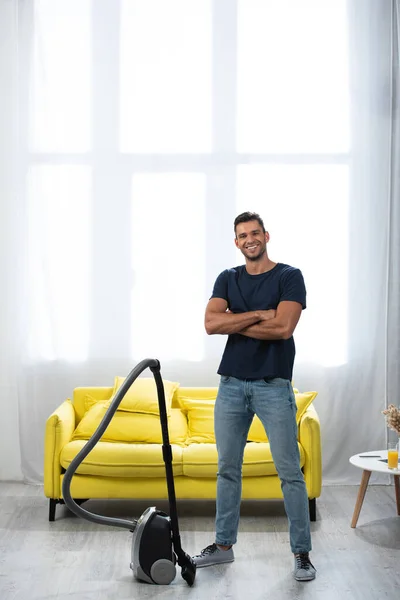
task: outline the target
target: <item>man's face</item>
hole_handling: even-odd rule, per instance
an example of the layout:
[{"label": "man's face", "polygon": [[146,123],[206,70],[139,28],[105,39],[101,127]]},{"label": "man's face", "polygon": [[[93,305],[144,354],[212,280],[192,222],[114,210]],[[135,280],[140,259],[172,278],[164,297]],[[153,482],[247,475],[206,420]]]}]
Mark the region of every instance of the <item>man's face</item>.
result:
[{"label": "man's face", "polygon": [[269,240],[269,236],[268,232],[264,232],[257,220],[244,223],[239,223],[236,227],[236,234],[235,243],[237,247],[248,260],[253,261],[259,260],[264,254],[266,250],[266,245]]}]

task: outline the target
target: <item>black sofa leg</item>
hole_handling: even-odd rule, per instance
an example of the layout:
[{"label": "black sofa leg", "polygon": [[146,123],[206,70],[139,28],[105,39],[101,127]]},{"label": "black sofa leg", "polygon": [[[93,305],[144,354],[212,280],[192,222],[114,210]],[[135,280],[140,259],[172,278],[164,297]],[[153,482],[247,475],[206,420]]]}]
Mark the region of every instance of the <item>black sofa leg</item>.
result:
[{"label": "black sofa leg", "polygon": [[[55,521],[56,506],[58,504],[64,505],[65,503],[63,499],[50,499],[49,502],[49,519],[50,523]],[[81,499],[74,499],[75,501],[79,506],[88,500],[89,499],[83,498],[79,498]]]},{"label": "black sofa leg", "polygon": [[50,499],[49,502],[49,520],[50,522],[54,522],[55,518],[56,506],[58,502],[58,500],[56,499]]},{"label": "black sofa leg", "polygon": [[316,520],[316,498],[311,498],[313,499],[309,499],[309,507],[310,521],[315,522]]}]

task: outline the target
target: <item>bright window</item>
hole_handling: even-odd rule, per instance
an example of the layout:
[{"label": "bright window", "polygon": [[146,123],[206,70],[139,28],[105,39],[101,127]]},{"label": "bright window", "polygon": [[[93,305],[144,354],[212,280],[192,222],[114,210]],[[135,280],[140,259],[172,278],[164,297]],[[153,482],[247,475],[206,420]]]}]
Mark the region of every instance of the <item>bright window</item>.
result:
[{"label": "bright window", "polygon": [[61,359],[66,360],[84,360],[88,354],[91,275],[91,228],[90,224],[91,204],[91,171],[88,167],[72,166],[56,166],[43,165],[31,168],[28,179],[29,285],[28,293],[31,299],[31,312],[29,338],[29,353],[31,357],[49,360]]},{"label": "bright window", "polygon": [[201,360],[203,356],[204,333],[205,279],[205,179],[203,175],[192,173],[168,173],[164,174],[142,174],[133,176],[132,195],[132,255],[133,277],[132,304],[132,353],[135,358],[146,356],[167,359]]},{"label": "bright window", "polygon": [[205,0],[132,0],[122,0],[121,25],[121,45],[120,132],[121,150],[125,152],[148,153],[172,153],[209,152],[211,148],[211,0]]},{"label": "bright window", "polygon": [[21,140],[29,138],[29,178],[28,182],[30,302],[31,306],[29,345],[32,356],[47,359],[86,360],[92,347],[98,355],[141,358],[155,354],[166,360],[217,361],[225,338],[204,334],[204,310],[216,277],[236,257],[231,224],[238,211],[259,210],[271,232],[270,257],[296,265],[304,272],[308,291],[308,306],[296,331],[298,359],[336,365],[346,360],[348,300],[347,293],[349,167],[350,163],[348,41],[347,0],[127,0],[95,2],[91,0],[34,0],[33,38],[22,45],[21,57],[29,56],[30,90],[29,131],[21,131]]},{"label": "bright window", "polygon": [[33,56],[31,90],[32,96],[30,122],[30,148],[36,152],[87,152],[91,145],[91,87],[92,73],[91,0],[34,0],[34,23]]},{"label": "bright window", "polygon": [[346,152],[349,148],[349,99],[346,0],[238,0],[238,66],[237,89],[238,112],[237,127],[237,148],[239,152],[268,153],[323,153]]}]

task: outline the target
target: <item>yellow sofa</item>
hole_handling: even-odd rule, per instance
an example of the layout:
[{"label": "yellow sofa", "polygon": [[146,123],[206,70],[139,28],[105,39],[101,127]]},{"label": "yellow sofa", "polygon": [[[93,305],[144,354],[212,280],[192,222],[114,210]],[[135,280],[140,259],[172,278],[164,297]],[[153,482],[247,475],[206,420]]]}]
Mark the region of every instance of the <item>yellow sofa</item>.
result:
[{"label": "yellow sofa", "polygon": [[[85,459],[76,472],[71,482],[71,494],[78,501],[91,498],[136,499],[156,500],[168,498],[162,454],[161,429],[156,411],[134,412],[117,411],[101,440]],[[168,414],[170,442],[172,447],[174,476],[177,499],[216,499],[217,456],[213,428],[213,411],[217,387],[182,387],[172,386]],[[115,387],[81,387],[74,390],[72,400],[66,399],[46,420],[44,464],[44,494],[50,499],[49,520],[54,522],[56,503],[62,503],[62,476],[72,460],[93,433],[105,412],[115,391]],[[244,455],[242,499],[282,499],[281,486],[272,458],[267,438],[260,422],[256,417],[250,429]],[[316,519],[316,498],[320,496],[322,475],[321,462],[320,422],[312,402],[317,392],[300,393],[295,389],[298,426],[298,439],[302,466],[309,499],[311,521]]]}]

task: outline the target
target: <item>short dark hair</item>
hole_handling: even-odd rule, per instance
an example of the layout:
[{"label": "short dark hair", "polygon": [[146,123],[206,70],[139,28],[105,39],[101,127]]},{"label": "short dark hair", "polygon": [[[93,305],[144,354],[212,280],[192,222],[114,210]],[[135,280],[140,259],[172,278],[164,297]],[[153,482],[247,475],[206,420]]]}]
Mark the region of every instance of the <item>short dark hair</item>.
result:
[{"label": "short dark hair", "polygon": [[236,228],[238,224],[256,220],[262,228],[264,233],[265,233],[265,229],[264,224],[262,219],[258,213],[252,212],[247,211],[247,212],[242,213],[235,218],[234,223],[234,231],[236,236]]}]

